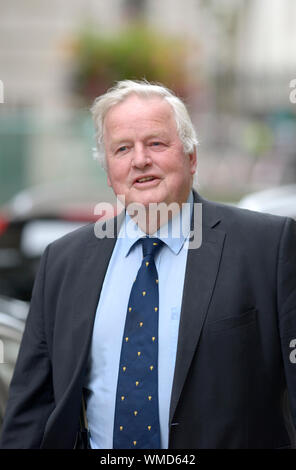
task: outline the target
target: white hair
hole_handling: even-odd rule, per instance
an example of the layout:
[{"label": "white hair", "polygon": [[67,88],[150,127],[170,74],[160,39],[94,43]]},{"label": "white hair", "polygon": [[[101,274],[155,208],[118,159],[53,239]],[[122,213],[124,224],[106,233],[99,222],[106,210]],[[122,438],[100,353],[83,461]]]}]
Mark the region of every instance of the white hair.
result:
[{"label": "white hair", "polygon": [[91,109],[94,122],[96,137],[96,149],[94,149],[95,158],[99,161],[105,170],[107,169],[104,144],[104,132],[103,134],[104,119],[108,111],[114,106],[124,101],[132,94],[147,98],[156,97],[162,98],[168,102],[172,108],[175,119],[179,137],[183,145],[184,153],[189,154],[193,153],[196,149],[198,142],[195,130],[188,112],[184,103],[172,91],[160,84],[151,83],[145,80],[138,81],[128,80],[124,80],[118,82],[104,94],[95,99],[94,103]]}]

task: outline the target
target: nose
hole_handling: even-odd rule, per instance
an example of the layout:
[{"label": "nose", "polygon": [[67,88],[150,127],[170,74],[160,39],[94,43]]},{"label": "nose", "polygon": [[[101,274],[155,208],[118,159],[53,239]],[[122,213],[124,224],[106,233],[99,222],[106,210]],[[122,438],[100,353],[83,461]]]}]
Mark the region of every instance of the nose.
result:
[{"label": "nose", "polygon": [[148,149],[142,144],[138,144],[140,145],[135,145],[133,153],[132,162],[132,166],[136,168],[143,168],[146,166],[151,164],[151,158],[149,154]]}]

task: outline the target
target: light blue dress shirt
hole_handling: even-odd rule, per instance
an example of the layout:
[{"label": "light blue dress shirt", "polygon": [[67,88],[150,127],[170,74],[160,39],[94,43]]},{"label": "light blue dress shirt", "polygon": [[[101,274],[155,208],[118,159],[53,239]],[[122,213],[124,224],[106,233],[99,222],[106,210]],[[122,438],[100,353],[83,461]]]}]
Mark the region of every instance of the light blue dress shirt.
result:
[{"label": "light blue dress shirt", "polygon": [[[86,379],[84,386],[86,394],[87,410],[87,417],[89,426],[91,447],[95,449],[113,449],[113,429],[118,372],[127,307],[132,285],[142,261],[142,246],[135,242],[145,235],[127,214],[125,220],[121,227],[109,264],[104,281],[96,313]],[[158,273],[159,283],[159,356],[158,360],[159,386],[159,411],[161,438],[161,448],[168,449],[169,419],[169,413],[177,347],[179,323],[188,248],[188,239],[193,200],[192,192],[190,192],[186,207],[155,235],[163,241],[164,245],[155,257],[155,262]]]}]

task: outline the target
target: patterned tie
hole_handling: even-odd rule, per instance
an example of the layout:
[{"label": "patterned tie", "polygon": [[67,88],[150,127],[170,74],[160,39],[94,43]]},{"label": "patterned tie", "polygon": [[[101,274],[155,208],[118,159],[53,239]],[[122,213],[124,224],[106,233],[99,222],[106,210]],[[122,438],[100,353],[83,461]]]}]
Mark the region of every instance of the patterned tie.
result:
[{"label": "patterned tie", "polygon": [[158,319],[159,311],[158,275],[154,261],[155,252],[161,247],[162,243],[158,238],[141,238],[143,249],[143,260],[130,294],[124,331],[119,368],[114,423],[113,448],[124,449],[160,449],[160,434],[158,400]]}]

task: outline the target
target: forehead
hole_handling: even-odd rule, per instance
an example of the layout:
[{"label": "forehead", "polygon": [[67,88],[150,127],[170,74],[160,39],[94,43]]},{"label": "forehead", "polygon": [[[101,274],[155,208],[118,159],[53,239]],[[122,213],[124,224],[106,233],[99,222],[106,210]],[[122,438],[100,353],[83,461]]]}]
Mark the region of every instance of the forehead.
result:
[{"label": "forehead", "polygon": [[145,128],[149,129],[156,128],[154,129],[160,128],[169,132],[176,129],[176,125],[173,110],[171,106],[167,101],[160,97],[150,97],[148,98],[135,95],[131,95],[124,101],[110,108],[105,117],[104,122],[104,134],[106,133],[110,135],[121,130],[128,129],[138,130]]}]

